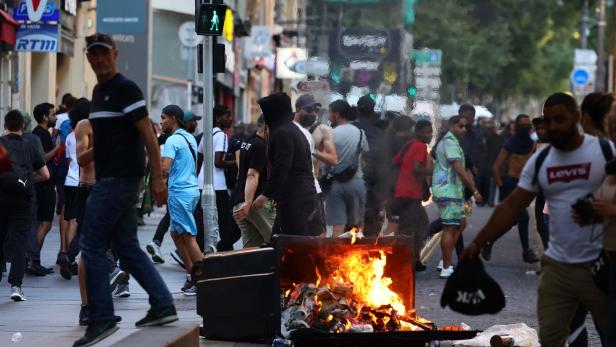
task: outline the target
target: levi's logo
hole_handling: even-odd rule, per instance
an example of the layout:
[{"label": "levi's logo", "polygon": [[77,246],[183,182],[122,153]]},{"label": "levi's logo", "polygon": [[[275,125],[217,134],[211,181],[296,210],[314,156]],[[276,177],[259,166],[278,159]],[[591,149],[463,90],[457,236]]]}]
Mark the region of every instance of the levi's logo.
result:
[{"label": "levi's logo", "polygon": [[592,163],[587,163],[572,165],[556,167],[551,167],[547,168],[547,179],[549,184],[560,182],[568,183],[578,179],[587,180],[589,179],[590,172]]},{"label": "levi's logo", "polygon": [[475,305],[481,302],[486,299],[485,295],[481,289],[479,289],[475,292],[457,291],[457,297],[456,302],[466,304],[470,304]]}]

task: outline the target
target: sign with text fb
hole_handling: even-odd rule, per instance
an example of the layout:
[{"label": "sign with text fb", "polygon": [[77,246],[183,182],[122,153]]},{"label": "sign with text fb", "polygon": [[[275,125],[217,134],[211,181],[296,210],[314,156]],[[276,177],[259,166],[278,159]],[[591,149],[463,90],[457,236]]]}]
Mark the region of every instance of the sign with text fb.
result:
[{"label": "sign with text fb", "polygon": [[57,24],[31,23],[27,24],[20,24],[17,34],[15,50],[19,52],[57,52],[59,47],[59,30]]},{"label": "sign with text fb", "polygon": [[60,20],[59,10],[58,10],[54,1],[46,0],[21,0],[18,5],[13,9],[13,18],[18,21],[28,21],[37,22],[41,21],[46,22],[52,21],[56,22]]}]

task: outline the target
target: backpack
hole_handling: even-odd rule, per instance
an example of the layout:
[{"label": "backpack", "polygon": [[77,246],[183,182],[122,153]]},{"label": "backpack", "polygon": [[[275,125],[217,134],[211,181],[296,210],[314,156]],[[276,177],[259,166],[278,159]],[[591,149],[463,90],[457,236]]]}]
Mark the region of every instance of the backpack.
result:
[{"label": "backpack", "polygon": [[[598,257],[591,262],[591,271],[593,280],[595,284],[599,288],[606,293],[608,292],[609,284],[609,263],[604,250],[602,250]],[[537,156],[532,184],[539,186],[539,193],[543,194],[541,186],[539,184],[538,177],[542,166],[550,150],[551,146],[548,146],[541,151]],[[611,162],[614,156],[608,139],[604,137],[599,137],[599,144],[606,163]]]},{"label": "backpack", "polygon": [[31,151],[30,144],[19,137],[18,139],[10,140],[5,136],[0,137],[0,142],[5,148],[8,153],[8,158],[10,163],[10,167],[8,171],[0,175],[0,190],[8,194],[25,195],[28,193],[29,182],[33,173],[30,155]]}]

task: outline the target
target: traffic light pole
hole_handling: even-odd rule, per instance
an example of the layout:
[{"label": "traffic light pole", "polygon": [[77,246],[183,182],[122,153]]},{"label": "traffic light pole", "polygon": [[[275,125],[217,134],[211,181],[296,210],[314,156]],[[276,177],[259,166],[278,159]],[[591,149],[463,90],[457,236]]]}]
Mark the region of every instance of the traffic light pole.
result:
[{"label": "traffic light pole", "polygon": [[219,234],[217,215],[215,191],[213,185],[214,160],[213,155],[213,108],[214,104],[213,95],[213,52],[214,38],[211,36],[205,36],[203,42],[203,109],[204,113],[203,122],[203,152],[204,162],[203,169],[205,170],[204,175],[204,187],[201,202],[203,211],[204,229],[204,249],[206,253],[216,250],[216,246]]}]

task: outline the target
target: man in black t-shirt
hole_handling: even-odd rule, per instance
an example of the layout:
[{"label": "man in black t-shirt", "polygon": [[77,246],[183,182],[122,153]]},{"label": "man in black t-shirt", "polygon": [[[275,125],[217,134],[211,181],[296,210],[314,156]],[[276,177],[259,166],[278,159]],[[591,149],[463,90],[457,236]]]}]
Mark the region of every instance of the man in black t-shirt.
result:
[{"label": "man in black t-shirt", "polygon": [[4,119],[6,135],[0,138],[0,142],[6,148],[11,164],[11,171],[0,176],[0,226],[0,259],[4,262],[4,242],[8,243],[6,249],[10,251],[11,268],[8,281],[11,286],[11,293],[10,298],[15,301],[22,301],[27,300],[21,288],[26,264],[26,248],[29,232],[31,228],[32,208],[34,197],[34,183],[48,180],[50,176],[42,156],[34,146],[22,137],[24,124],[24,118],[20,111],[12,110],[7,113]]},{"label": "man in black t-shirt", "polygon": [[106,34],[99,33],[86,37],[86,55],[99,83],[94,87],[89,118],[93,133],[93,147],[96,181],[87,200],[80,244],[87,274],[86,278],[89,306],[89,323],[85,335],[74,343],[75,347],[95,344],[117,330],[108,274],[107,246],[111,243],[121,262],[148,294],[151,307],[146,316],[136,323],[137,327],[162,325],[178,320],[172,297],[166,285],[148,257],[140,248],[137,236],[137,222],[134,206],[145,171],[145,144],[152,172],[152,194],[159,206],[166,202],[166,187],[163,180],[159,148],[142,93],[136,84],[118,72],[116,64],[118,52],[112,38]]},{"label": "man in black t-shirt", "polygon": [[29,271],[37,275],[46,275],[52,271],[40,265],[40,252],[45,238],[51,228],[56,204],[56,196],[55,187],[53,179],[54,157],[60,148],[60,142],[53,143],[49,128],[53,128],[56,123],[56,116],[54,112],[54,105],[47,103],[42,103],[34,107],[33,115],[38,125],[33,129],[32,133],[40,139],[44,153],[44,159],[52,179],[35,184],[37,207],[36,214],[38,223],[35,234],[30,257]]},{"label": "man in black t-shirt", "polygon": [[237,184],[232,195],[232,200],[234,207],[234,217],[242,233],[243,247],[257,247],[266,242],[270,241],[273,225],[276,215],[275,209],[270,201],[266,203],[264,207],[260,208],[252,205],[254,199],[262,193],[267,179],[267,174],[266,170],[267,166],[266,151],[267,146],[264,137],[264,133],[265,125],[263,116],[260,116],[257,122],[257,130],[256,134],[242,143],[239,152],[239,172]]}]

